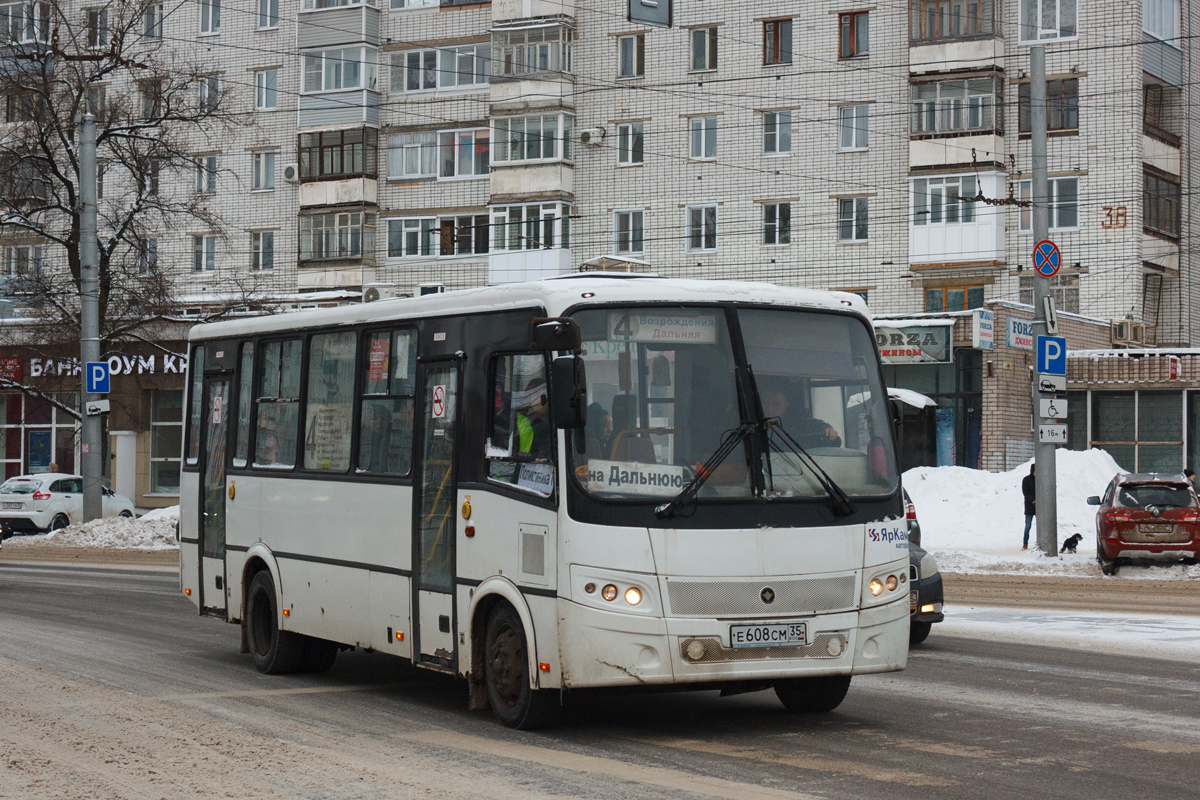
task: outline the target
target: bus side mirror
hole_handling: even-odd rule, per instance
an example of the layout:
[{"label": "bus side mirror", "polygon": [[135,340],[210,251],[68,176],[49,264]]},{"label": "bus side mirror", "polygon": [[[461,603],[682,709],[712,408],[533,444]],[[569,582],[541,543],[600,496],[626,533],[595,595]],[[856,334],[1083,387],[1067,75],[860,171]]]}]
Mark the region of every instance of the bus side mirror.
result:
[{"label": "bus side mirror", "polygon": [[556,427],[563,429],[581,429],[585,426],[587,401],[584,359],[571,355],[555,357],[551,363],[551,409]]},{"label": "bus side mirror", "polygon": [[581,335],[578,325],[574,320],[567,318],[538,318],[533,321],[532,339],[534,348],[540,351],[571,351],[578,354],[581,347]]},{"label": "bus side mirror", "polygon": [[1086,501],[1088,505],[1092,505],[1097,506],[1101,505],[1101,498],[1098,496],[1089,496]]}]

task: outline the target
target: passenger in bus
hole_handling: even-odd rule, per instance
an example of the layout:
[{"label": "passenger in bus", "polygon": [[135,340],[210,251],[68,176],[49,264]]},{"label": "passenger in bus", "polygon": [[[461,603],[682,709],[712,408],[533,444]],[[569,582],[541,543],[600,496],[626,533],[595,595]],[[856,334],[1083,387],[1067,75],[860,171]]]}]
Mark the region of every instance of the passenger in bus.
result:
[{"label": "passenger in bus", "polygon": [[523,407],[519,408],[516,414],[519,452],[523,455],[527,455],[537,460],[551,460],[553,438],[551,434],[549,422],[548,400],[544,380],[535,378],[526,385]]},{"label": "passenger in bus", "polygon": [[607,459],[610,451],[613,428],[612,416],[605,409],[599,401],[591,403],[587,408],[586,434],[586,454],[587,458]]}]

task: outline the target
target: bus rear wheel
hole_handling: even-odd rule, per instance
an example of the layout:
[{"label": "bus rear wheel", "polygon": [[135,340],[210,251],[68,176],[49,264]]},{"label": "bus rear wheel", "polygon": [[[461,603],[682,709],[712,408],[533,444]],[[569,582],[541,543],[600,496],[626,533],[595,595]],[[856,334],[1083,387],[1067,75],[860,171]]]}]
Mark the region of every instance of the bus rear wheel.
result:
[{"label": "bus rear wheel", "polygon": [[834,710],[844,700],[850,685],[851,677],[846,675],[788,679],[775,682],[774,688],[778,698],[788,710],[797,713],[825,713]]},{"label": "bus rear wheel", "polygon": [[500,604],[492,611],[487,624],[484,662],[486,683],[490,704],[497,719],[507,727],[526,730],[541,727],[551,722],[557,710],[555,699],[548,691],[532,689],[528,665],[528,651],[523,625],[515,610],[507,604]]},{"label": "bus rear wheel", "polygon": [[279,629],[276,591],[269,571],[263,570],[254,575],[248,590],[246,620],[251,655],[258,670],[266,674],[286,674],[297,671],[304,653],[304,640],[300,635]]}]

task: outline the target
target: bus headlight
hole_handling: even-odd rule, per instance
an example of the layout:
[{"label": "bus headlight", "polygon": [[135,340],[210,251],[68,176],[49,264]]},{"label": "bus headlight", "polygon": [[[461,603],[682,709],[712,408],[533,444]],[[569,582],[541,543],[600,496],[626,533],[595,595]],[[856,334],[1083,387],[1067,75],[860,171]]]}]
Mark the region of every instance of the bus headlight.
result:
[{"label": "bus headlight", "polygon": [[640,604],[642,600],[642,592],[636,587],[629,587],[626,591],[624,597],[627,603],[632,606],[636,606]]},{"label": "bus headlight", "polygon": [[886,580],[886,588],[890,591],[895,591],[898,586],[898,578],[894,575],[889,575]]},{"label": "bus headlight", "polygon": [[608,584],[603,587],[601,594],[606,601],[613,601],[617,597],[618,591],[616,586],[612,584]]},{"label": "bus headlight", "polygon": [[882,594],[884,587],[882,582],[878,578],[874,578],[869,583],[868,587],[871,594],[877,597]]}]

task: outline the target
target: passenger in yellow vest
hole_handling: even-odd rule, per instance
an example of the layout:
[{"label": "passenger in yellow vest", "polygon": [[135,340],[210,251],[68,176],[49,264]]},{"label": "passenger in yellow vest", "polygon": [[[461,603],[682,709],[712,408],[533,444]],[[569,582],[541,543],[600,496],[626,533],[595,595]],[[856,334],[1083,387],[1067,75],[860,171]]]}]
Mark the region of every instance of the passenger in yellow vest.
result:
[{"label": "passenger in yellow vest", "polygon": [[549,423],[548,400],[544,381],[536,379],[529,382],[525,390],[526,405],[516,413],[519,452],[539,460],[551,460],[553,441]]}]

